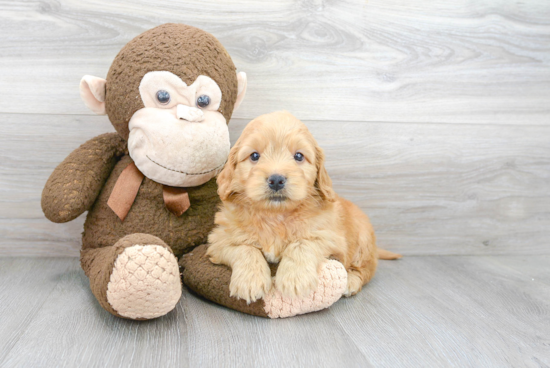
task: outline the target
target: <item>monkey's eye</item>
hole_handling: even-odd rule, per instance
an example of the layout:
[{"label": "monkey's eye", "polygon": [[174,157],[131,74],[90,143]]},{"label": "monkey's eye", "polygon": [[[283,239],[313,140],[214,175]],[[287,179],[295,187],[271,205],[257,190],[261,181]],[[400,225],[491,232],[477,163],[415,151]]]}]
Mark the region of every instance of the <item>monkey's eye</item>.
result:
[{"label": "monkey's eye", "polygon": [[299,162],[303,161],[304,157],[304,155],[302,153],[298,152],[294,155],[294,159]]},{"label": "monkey's eye", "polygon": [[260,156],[261,155],[257,152],[253,152],[250,156],[251,161],[256,162],[259,160]]},{"label": "monkey's eye", "polygon": [[197,105],[202,108],[203,108],[209,105],[210,103],[210,97],[206,95],[202,95],[198,97],[197,101]]},{"label": "monkey's eye", "polygon": [[159,90],[156,94],[156,97],[160,104],[168,104],[170,101],[170,95],[167,91],[163,90]]}]

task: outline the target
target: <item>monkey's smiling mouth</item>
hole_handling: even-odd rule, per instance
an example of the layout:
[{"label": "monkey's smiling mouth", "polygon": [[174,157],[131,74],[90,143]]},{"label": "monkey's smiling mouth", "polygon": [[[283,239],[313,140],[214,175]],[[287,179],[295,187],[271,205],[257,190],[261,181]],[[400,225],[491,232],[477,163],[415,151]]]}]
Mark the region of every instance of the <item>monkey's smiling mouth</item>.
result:
[{"label": "monkey's smiling mouth", "polygon": [[167,167],[157,162],[152,159],[147,155],[145,156],[153,163],[167,170],[187,175],[202,175],[207,174],[220,169],[225,165],[226,161],[220,165],[214,168],[213,169],[198,173],[190,173],[170,168]]}]

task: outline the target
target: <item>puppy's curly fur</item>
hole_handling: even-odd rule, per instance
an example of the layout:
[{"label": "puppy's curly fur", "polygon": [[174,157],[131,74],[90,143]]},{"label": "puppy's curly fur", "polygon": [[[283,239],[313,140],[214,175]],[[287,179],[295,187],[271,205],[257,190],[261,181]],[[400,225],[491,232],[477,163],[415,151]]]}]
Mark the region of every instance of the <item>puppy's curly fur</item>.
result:
[{"label": "puppy's curly fur", "polygon": [[[260,116],[249,123],[230,152],[228,161],[217,179],[222,206],[215,219],[216,227],[210,235],[207,254],[213,263],[226,265],[232,268],[230,287],[231,295],[253,302],[263,297],[273,285],[268,262],[279,263],[274,286],[286,296],[295,297],[306,296],[317,288],[318,267],[328,257],[339,260],[345,267],[348,273],[348,285],[345,296],[355,295],[374,275],[377,266],[378,252],[375,242],[375,234],[368,218],[357,206],[333,193],[331,180],[324,166],[324,154],[305,125],[289,113],[283,111]],[[381,250],[384,259],[399,258],[397,254]],[[273,184],[274,175],[278,175],[283,186]]]}]

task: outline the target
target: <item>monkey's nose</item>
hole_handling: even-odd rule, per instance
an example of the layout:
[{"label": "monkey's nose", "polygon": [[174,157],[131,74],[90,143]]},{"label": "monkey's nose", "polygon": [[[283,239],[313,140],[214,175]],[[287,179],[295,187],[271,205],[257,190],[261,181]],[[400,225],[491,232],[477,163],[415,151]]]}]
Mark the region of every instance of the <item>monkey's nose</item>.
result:
[{"label": "monkey's nose", "polygon": [[269,188],[273,190],[274,191],[278,191],[284,188],[286,182],[286,178],[283,176],[276,174],[272,174],[267,180]]},{"label": "monkey's nose", "polygon": [[178,104],[176,114],[178,119],[181,119],[192,122],[199,122],[203,120],[204,119],[204,115],[202,110],[197,108],[181,104]]}]

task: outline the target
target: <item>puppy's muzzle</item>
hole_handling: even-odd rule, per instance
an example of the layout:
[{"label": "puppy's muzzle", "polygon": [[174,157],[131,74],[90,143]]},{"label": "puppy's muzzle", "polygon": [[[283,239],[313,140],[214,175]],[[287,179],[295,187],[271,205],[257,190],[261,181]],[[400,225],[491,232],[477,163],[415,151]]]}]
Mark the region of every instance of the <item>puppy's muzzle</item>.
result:
[{"label": "puppy's muzzle", "polygon": [[267,180],[268,185],[270,189],[276,192],[284,188],[286,183],[286,179],[284,176],[276,174],[272,174]]}]

